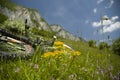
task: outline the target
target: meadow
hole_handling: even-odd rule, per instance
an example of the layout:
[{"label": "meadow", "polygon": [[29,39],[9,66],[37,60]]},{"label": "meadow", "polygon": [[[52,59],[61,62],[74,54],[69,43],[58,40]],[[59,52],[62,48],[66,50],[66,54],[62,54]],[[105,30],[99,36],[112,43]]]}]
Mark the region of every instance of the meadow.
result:
[{"label": "meadow", "polygon": [[[44,54],[41,50],[41,47],[39,46],[36,47],[35,52],[33,55],[28,58],[18,58],[6,60],[1,58],[0,65],[0,80],[120,80],[120,56],[117,55],[112,53],[109,49],[100,50],[97,48],[95,48],[89,47],[87,43],[82,41],[76,41],[64,40],[57,40],[59,41],[63,41],[61,42],[56,43],[57,45],[54,44],[55,49],[52,49],[48,52],[44,52]],[[72,50],[68,49],[64,47],[63,46],[64,43],[72,47],[74,49]]]},{"label": "meadow", "polygon": [[[114,54],[110,48],[106,48],[101,50],[97,47],[89,47],[88,43],[84,41],[74,41],[63,39],[59,38],[61,39],[56,40],[59,41],[53,45],[55,46],[51,47],[50,47],[49,51],[44,51],[42,50],[42,46],[36,46],[34,54],[28,57],[24,57],[8,58],[7,59],[2,57],[0,57],[0,80],[120,80],[120,56],[116,54]],[[0,28],[7,30],[7,32],[8,32],[17,36],[25,37],[23,35],[23,34],[25,26],[24,21],[18,19],[11,21],[7,19],[9,18],[5,15],[1,13],[0,14]],[[43,30],[40,30],[36,27],[32,26],[27,32],[29,38],[33,41],[38,38],[38,39],[42,37],[48,40],[51,40],[54,35],[56,35],[56,33],[52,31],[51,32]],[[12,11],[16,11],[16,4],[10,2],[5,0],[1,0],[0,3],[1,6],[9,9]],[[38,26],[42,27],[36,20],[32,19],[33,18],[33,14],[32,13],[31,17],[32,22]],[[13,46],[12,49],[15,51],[19,52],[17,47]],[[5,51],[6,51],[7,48],[4,48],[6,45],[2,45],[2,43],[0,43],[0,46],[2,46]],[[67,48],[64,46],[64,44],[66,44],[72,48],[73,49]],[[45,22],[48,26],[49,27],[48,23],[42,18],[41,17],[41,21]],[[35,11],[32,9],[28,9],[33,13]],[[6,47],[11,47],[11,43],[10,46],[7,45],[8,46]],[[13,51],[9,49],[9,50],[13,52]],[[1,33],[0,35],[1,37]],[[0,49],[1,51],[1,47]]]}]

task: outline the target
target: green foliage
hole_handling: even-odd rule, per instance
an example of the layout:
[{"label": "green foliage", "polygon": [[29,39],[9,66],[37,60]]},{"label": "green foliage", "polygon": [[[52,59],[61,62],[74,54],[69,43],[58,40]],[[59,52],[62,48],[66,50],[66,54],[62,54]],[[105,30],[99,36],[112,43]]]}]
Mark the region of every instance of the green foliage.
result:
[{"label": "green foliage", "polygon": [[120,55],[120,38],[119,38],[115,40],[112,45],[112,49],[114,52],[115,53],[119,55]]},{"label": "green foliage", "polygon": [[41,18],[41,21],[45,22],[47,21],[43,18]]},{"label": "green foliage", "polygon": [[95,47],[96,45],[96,41],[92,40],[90,40],[88,41],[89,47]]},{"label": "green foliage", "polygon": [[44,30],[40,30],[39,34],[45,37],[51,37],[52,38],[54,34],[50,32]]},{"label": "green foliage", "polygon": [[16,11],[16,7],[15,9],[16,4],[11,2],[10,0],[0,0],[0,5],[3,7],[7,7],[9,9],[13,11]]},{"label": "green foliage", "polygon": [[101,50],[107,48],[109,48],[108,44],[104,42],[100,42],[99,45],[99,49]]},{"label": "green foliage", "polygon": [[31,29],[31,33],[33,33],[35,35],[39,35],[45,37],[52,38],[55,34],[56,33],[47,31],[43,30],[40,30],[36,27],[32,28]]},{"label": "green foliage", "polygon": [[13,21],[9,20],[6,20],[3,24],[3,28],[7,30],[12,33],[17,34],[22,34],[20,33],[24,32],[25,28],[24,27],[24,22],[21,20],[11,20]]},{"label": "green foliage", "polygon": [[6,20],[9,18],[5,15],[1,13],[0,14],[0,24],[1,24]]}]

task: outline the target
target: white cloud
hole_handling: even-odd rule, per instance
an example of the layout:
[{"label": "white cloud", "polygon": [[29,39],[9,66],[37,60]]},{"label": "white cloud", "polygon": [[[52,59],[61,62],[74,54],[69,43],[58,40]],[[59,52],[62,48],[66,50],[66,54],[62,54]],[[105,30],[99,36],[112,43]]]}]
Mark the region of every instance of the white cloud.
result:
[{"label": "white cloud", "polygon": [[110,0],[109,4],[107,4],[109,5],[104,8],[112,8],[110,7],[114,4],[114,0]]},{"label": "white cloud", "polygon": [[106,26],[111,25],[113,22],[114,21],[108,20],[103,20],[103,25]]},{"label": "white cloud", "polygon": [[99,4],[103,2],[105,0],[97,0],[98,5]]},{"label": "white cloud", "polygon": [[94,8],[93,11],[95,13],[97,13],[97,8]]},{"label": "white cloud", "polygon": [[120,22],[116,22],[112,24],[108,27],[104,27],[103,31],[104,33],[108,32],[112,32],[118,29],[120,29]]},{"label": "white cloud", "polygon": [[[112,17],[112,18],[107,20],[103,20],[103,24],[104,28],[103,26],[103,31],[104,33],[108,32],[112,32],[118,29],[120,29],[120,21],[115,21],[120,17],[117,16],[116,16]],[[102,27],[102,22],[100,21],[98,22],[93,22],[92,25],[94,27]],[[102,33],[102,29],[100,32]]]},{"label": "white cloud", "polygon": [[115,16],[110,19],[113,21],[114,21],[120,17],[117,16]]},{"label": "white cloud", "polygon": [[94,22],[92,23],[93,27],[97,27],[101,26],[101,21],[99,22]]}]

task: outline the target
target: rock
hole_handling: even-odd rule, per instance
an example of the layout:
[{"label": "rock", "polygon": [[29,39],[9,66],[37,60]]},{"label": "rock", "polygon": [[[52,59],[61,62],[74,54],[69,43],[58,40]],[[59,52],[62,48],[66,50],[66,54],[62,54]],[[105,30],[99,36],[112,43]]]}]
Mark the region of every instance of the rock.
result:
[{"label": "rock", "polygon": [[80,40],[79,38],[70,33],[64,29],[59,25],[52,25],[50,26],[53,31],[57,33],[56,34],[57,36],[61,36],[61,37],[66,39],[73,40],[77,41]]}]

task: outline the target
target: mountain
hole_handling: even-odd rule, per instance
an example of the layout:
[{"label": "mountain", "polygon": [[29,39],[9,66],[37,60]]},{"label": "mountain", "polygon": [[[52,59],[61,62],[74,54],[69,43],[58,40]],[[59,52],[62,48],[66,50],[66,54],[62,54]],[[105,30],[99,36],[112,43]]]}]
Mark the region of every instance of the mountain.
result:
[{"label": "mountain", "polygon": [[67,31],[60,26],[58,25],[49,25],[46,21],[39,13],[37,10],[28,8],[21,6],[18,5],[9,1],[10,0],[1,0],[0,3],[0,14],[2,14],[8,17],[9,20],[16,20],[18,19],[23,21],[24,23],[27,19],[27,24],[32,27],[36,27],[40,30],[44,30],[47,31],[52,32],[52,31],[56,33],[56,35],[66,39],[75,40],[79,40],[81,39],[77,37]]},{"label": "mountain", "polygon": [[70,40],[80,40],[80,38],[79,38],[75,36],[74,36],[70,33],[64,29],[59,25],[50,25],[50,26],[53,32],[54,31],[55,32],[57,36],[62,36],[60,37],[66,38]]}]

